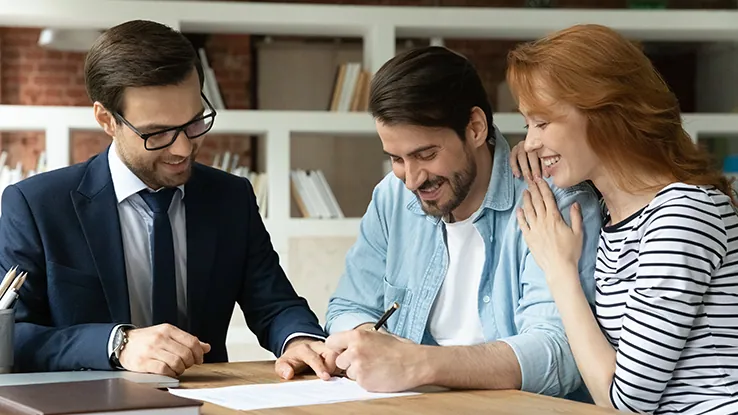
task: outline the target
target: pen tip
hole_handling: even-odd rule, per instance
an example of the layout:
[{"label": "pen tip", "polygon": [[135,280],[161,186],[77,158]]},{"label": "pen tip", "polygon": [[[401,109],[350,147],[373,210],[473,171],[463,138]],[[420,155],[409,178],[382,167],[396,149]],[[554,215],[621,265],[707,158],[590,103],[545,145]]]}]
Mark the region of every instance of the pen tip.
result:
[{"label": "pen tip", "polygon": [[395,302],[393,304],[393,308],[398,309],[400,307],[399,303]]}]

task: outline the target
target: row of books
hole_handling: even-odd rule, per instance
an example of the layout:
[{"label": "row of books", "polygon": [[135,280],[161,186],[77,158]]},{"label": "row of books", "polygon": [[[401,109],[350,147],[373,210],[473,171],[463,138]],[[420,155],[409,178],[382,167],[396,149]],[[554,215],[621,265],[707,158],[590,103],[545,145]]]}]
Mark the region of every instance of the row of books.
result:
[{"label": "row of books", "polygon": [[[295,169],[290,172],[291,190],[292,197],[295,201],[302,216],[308,218],[345,218],[343,213],[330,186],[321,170],[311,170]],[[267,200],[268,178],[267,173],[260,173],[252,170],[248,167],[240,165],[239,155],[228,151],[215,155],[212,166],[219,169],[235,175],[247,178],[252,184],[257,199],[260,215],[265,219],[267,212]]]},{"label": "row of books", "polygon": [[338,112],[359,111],[367,111],[369,98],[369,89],[371,78],[371,74],[362,68],[361,64],[356,62],[350,62],[339,65],[335,79],[330,107],[330,111]]},{"label": "row of books", "polygon": [[239,154],[227,151],[222,154],[219,153],[215,155],[212,167],[219,169],[238,176],[247,178],[251,183],[255,193],[260,215],[265,219],[267,210],[267,173],[261,173],[250,170],[249,167],[240,165]]},{"label": "row of books", "polygon": [[310,218],[344,218],[344,215],[322,171],[320,170],[306,170],[299,169],[291,171],[291,183],[292,195],[303,217]]}]

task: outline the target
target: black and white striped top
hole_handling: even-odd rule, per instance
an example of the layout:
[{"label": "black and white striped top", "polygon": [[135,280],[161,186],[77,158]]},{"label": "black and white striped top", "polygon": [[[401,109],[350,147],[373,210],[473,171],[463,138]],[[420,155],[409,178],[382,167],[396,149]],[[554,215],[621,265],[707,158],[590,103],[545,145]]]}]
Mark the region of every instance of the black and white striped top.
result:
[{"label": "black and white striped top", "polygon": [[738,413],[738,217],[727,196],[712,187],[674,183],[661,190],[648,206],[620,223],[603,228],[598,249],[596,273],[596,312],[599,323],[608,340],[617,350],[615,375],[610,391],[610,398],[615,408],[626,411],[662,414],[723,414]]}]

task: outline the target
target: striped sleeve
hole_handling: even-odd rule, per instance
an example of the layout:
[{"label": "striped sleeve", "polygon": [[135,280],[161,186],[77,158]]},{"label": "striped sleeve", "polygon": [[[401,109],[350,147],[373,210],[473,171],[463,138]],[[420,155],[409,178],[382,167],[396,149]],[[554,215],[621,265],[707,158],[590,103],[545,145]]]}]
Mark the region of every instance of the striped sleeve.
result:
[{"label": "striped sleeve", "polygon": [[727,237],[723,223],[716,207],[706,196],[703,201],[694,201],[690,204],[666,202],[657,208],[641,226],[646,226],[641,237],[635,285],[626,302],[626,307],[616,359],[616,370],[610,390],[610,399],[616,409],[634,412],[651,412],[657,409],[658,403],[671,377],[696,317],[703,312],[702,299],[709,285],[713,272],[725,256],[727,249]]}]

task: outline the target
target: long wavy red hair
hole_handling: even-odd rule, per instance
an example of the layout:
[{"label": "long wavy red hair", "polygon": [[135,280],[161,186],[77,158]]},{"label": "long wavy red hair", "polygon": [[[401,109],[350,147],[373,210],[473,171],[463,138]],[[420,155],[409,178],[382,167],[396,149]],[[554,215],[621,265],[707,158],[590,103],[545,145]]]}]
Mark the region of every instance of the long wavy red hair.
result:
[{"label": "long wavy red hair", "polygon": [[598,25],[576,25],[532,42],[521,44],[508,54],[507,79],[514,96],[531,111],[542,115],[555,116],[555,102],[566,102],[583,113],[587,120],[587,139],[590,146],[621,189],[634,192],[656,189],[669,183],[655,183],[653,178],[668,178],[695,185],[712,185],[732,198],[730,183],[713,165],[708,153],[697,146],[683,128],[678,101],[649,59],[640,48],[610,28]]}]

